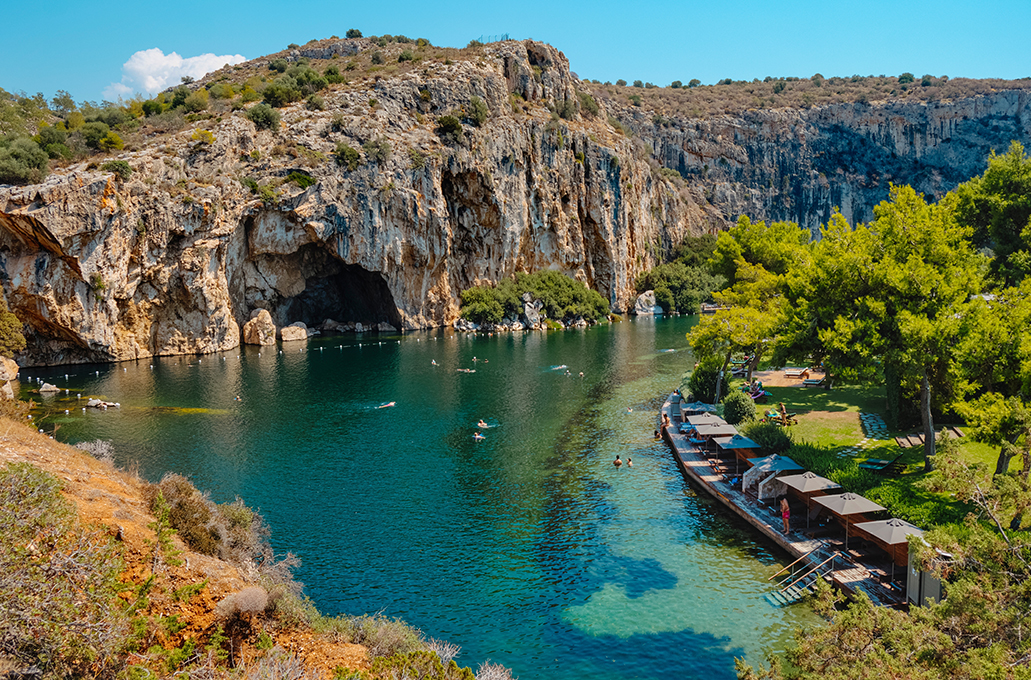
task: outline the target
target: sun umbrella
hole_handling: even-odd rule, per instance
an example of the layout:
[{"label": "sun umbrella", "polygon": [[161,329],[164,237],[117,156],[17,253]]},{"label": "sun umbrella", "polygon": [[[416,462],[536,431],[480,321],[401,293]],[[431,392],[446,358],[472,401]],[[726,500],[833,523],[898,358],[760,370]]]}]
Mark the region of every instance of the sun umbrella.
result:
[{"label": "sun umbrella", "polygon": [[[779,478],[779,481],[796,491],[805,498],[807,505],[807,511],[811,509],[812,496],[815,494],[823,495],[826,491],[836,490],[841,488],[839,484],[816,474],[808,470],[805,474],[787,476]],[[810,520],[809,512],[807,512],[807,528]]]},{"label": "sun umbrella", "polygon": [[818,497],[813,500],[844,520],[845,526],[845,548],[847,551],[848,539],[848,517],[854,515],[885,510],[883,506],[851,492],[842,494]]},{"label": "sun umbrella", "polygon": [[687,416],[705,413],[710,413],[715,411],[715,405],[697,401],[689,403],[682,403],[680,405],[682,416]]},{"label": "sun umbrella", "polygon": [[718,424],[727,424],[725,420],[718,416],[712,413],[705,413],[701,414],[688,416],[684,421],[691,425],[694,426],[717,423]]}]

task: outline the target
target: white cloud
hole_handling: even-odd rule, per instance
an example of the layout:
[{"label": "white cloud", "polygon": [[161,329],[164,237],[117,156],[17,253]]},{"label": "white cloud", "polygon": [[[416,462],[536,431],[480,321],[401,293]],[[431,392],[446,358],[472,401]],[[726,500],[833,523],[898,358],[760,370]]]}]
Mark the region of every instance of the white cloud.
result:
[{"label": "white cloud", "polygon": [[210,53],[184,58],[175,52],[165,55],[159,47],[135,52],[122,67],[123,76],[120,82],[110,84],[104,91],[105,98],[112,99],[138,92],[153,94],[179,83],[183,76],[190,76],[196,79],[227,64],[233,65],[247,61],[243,55],[216,55]]}]

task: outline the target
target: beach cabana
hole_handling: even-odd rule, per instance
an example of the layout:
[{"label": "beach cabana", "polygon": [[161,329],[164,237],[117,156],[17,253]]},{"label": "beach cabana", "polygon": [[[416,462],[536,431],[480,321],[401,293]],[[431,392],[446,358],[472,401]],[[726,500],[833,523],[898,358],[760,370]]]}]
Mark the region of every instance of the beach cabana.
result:
[{"label": "beach cabana", "polygon": [[800,475],[780,476],[779,481],[787,488],[790,494],[805,502],[807,510],[807,527],[811,516],[813,497],[826,495],[832,492],[839,492],[841,488],[839,484],[809,471]]},{"label": "beach cabana", "polygon": [[859,523],[854,525],[856,534],[874,543],[891,555],[893,564],[904,566],[908,564],[908,535],[923,536],[925,531],[901,519],[893,518],[892,519]]},{"label": "beach cabana", "polygon": [[[744,459],[746,463],[751,466],[742,476],[742,489],[746,489],[765,480],[769,480],[771,476],[777,477],[786,472],[795,472],[803,470],[803,467],[791,459],[777,454],[764,457]],[[759,488],[759,497],[762,498],[777,494],[778,487],[773,486],[765,494],[763,489]]]},{"label": "beach cabana", "polygon": [[885,508],[876,503],[854,493],[849,492],[842,494],[817,497],[812,500],[841,520],[845,529],[845,549],[847,550],[848,543],[850,518],[859,516],[864,523],[866,521],[865,514],[885,510]]}]

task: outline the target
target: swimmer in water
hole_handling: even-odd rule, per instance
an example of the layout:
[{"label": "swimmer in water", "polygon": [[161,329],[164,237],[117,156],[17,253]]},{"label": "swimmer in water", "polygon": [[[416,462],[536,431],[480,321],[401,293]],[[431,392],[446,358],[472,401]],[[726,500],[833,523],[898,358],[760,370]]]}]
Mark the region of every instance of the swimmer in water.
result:
[{"label": "swimmer in water", "polygon": [[633,466],[632,461],[632,459],[628,457],[627,462],[627,466],[628,468]]},{"label": "swimmer in water", "polygon": [[474,440],[482,440],[486,437],[479,432],[477,432],[473,435]]},{"label": "swimmer in water", "polygon": [[477,424],[478,427],[483,428],[489,428],[490,426],[484,420],[480,419]]},{"label": "swimmer in water", "polygon": [[633,409],[631,407],[627,407],[627,413],[631,413]]},{"label": "swimmer in water", "polygon": [[617,467],[617,468],[621,466],[622,462],[619,455],[618,454],[613,462],[613,465]]},{"label": "swimmer in water", "polygon": [[435,360],[431,360],[431,365],[436,366],[438,365],[436,361]]},{"label": "swimmer in water", "polygon": [[376,407],[381,409],[384,408],[392,407],[396,405],[396,402],[391,401],[393,402],[386,403]]}]

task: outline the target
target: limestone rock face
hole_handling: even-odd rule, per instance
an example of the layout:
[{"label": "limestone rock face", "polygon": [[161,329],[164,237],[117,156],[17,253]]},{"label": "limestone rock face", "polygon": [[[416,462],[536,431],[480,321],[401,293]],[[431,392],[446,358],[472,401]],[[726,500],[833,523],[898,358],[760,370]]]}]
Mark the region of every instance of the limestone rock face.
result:
[{"label": "limestone rock face", "polygon": [[657,305],[654,290],[649,290],[638,296],[634,305],[633,312],[636,315],[650,315],[662,313],[662,308]]},{"label": "limestone rock face", "polygon": [[285,342],[308,340],[308,330],[306,326],[303,322],[298,322],[281,328],[279,332],[281,340]]},{"label": "limestone rock face", "polygon": [[[1004,149],[1011,137],[1030,145],[1031,101],[1026,92],[1008,91],[953,102],[864,104],[756,111],[660,124],[652,110],[601,102],[602,110],[553,121],[549,106],[578,99],[590,87],[571,74],[566,56],[551,46],[527,40],[490,43],[472,59],[426,63],[418,69],[323,91],[326,111],[309,111],[302,102],[283,107],[280,131],[258,130],[240,111],[195,123],[116,156],[134,170],[127,180],[83,162],[55,171],[41,184],[0,188],[0,280],[11,309],[24,323],[28,347],[17,359],[22,366],[131,359],[157,355],[217,352],[247,343],[270,344],[278,327],[300,321],[313,328],[329,318],[358,333],[388,325],[405,330],[454,324],[459,315],[459,294],[464,288],[546,268],[561,271],[599,291],[617,313],[635,306],[634,281],[688,235],[715,231],[745,212],[756,219],[793,219],[815,229],[837,205],[847,217],[867,220],[892,180],[935,194],[983,170],[989,148]],[[475,96],[490,110],[483,126],[463,125],[464,142],[445,141],[435,130],[437,118],[468,105]],[[388,158],[349,169],[332,161],[338,142],[356,149],[376,138],[390,145]],[[373,43],[360,39],[315,42],[289,54],[292,59],[361,53]],[[293,172],[307,173],[316,183],[304,189],[285,179]],[[244,176],[267,188],[265,201],[238,181]],[[214,134],[210,145],[191,139],[200,126]],[[611,115],[633,130],[632,138],[608,124]],[[653,167],[655,161],[681,174],[673,178]]]},{"label": "limestone rock face", "polygon": [[276,328],[270,313],[266,310],[262,309],[244,325],[243,334],[243,341],[247,344],[263,346],[274,345],[276,340]]}]

